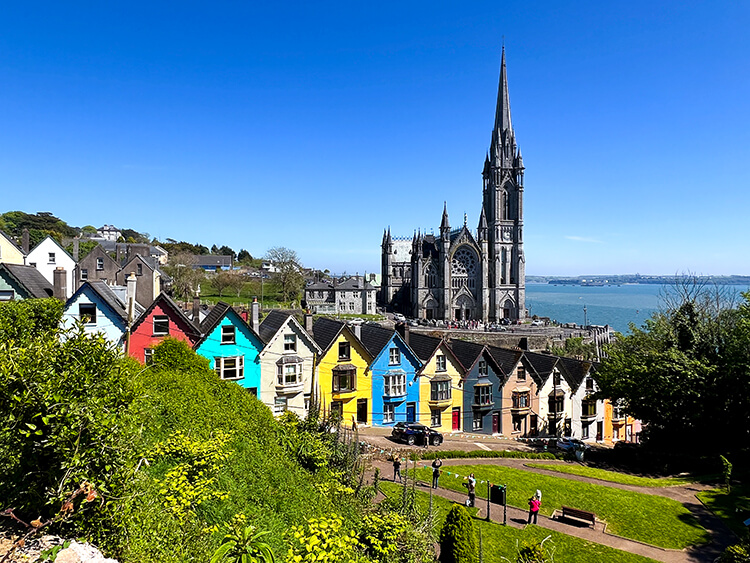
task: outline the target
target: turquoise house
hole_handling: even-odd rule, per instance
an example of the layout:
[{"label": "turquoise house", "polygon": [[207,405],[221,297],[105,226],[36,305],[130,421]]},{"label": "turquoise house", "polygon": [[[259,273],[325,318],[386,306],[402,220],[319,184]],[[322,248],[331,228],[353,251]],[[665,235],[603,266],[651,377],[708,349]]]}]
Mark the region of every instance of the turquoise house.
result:
[{"label": "turquoise house", "polygon": [[372,380],[372,424],[378,426],[392,426],[397,422],[414,422],[418,420],[419,406],[419,382],[417,373],[423,364],[397,331],[366,325],[361,327],[360,339],[374,359],[369,367]]},{"label": "turquoise house", "polygon": [[211,366],[222,379],[235,382],[257,396],[261,378],[259,355],[264,346],[260,338],[229,304],[220,301],[205,318],[200,327],[202,337],[194,347],[197,353],[209,359]]}]

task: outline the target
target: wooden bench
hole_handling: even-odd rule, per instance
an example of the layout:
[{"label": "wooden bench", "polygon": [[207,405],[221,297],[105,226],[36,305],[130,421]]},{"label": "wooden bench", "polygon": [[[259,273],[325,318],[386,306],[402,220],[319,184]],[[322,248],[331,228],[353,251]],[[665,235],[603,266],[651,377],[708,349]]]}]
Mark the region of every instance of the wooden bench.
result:
[{"label": "wooden bench", "polygon": [[562,506],[562,518],[566,519],[570,518],[587,522],[592,526],[595,526],[596,518],[595,513],[579,509],[571,508],[573,507]]}]

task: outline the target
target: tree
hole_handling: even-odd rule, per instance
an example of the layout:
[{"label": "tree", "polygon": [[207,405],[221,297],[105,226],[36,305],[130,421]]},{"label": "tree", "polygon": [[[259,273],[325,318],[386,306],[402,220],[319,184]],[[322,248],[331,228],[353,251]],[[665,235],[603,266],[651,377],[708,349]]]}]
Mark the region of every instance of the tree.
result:
[{"label": "tree", "polygon": [[550,350],[554,355],[587,360],[593,360],[597,358],[597,353],[596,344],[593,342],[585,342],[583,337],[573,337],[565,340],[563,347],[552,346]]},{"label": "tree", "polygon": [[233,258],[235,257],[235,253],[232,248],[225,245],[223,245],[218,249],[218,253],[217,254],[225,256],[230,256]]},{"label": "tree", "polygon": [[620,400],[628,413],[645,423],[644,438],[653,446],[668,451],[694,451],[694,443],[701,443],[702,452],[730,452],[750,442],[750,423],[746,414],[750,399],[750,294],[744,294],[745,302],[734,308],[732,300],[711,288],[680,282],[664,300],[664,310],[653,315],[641,330],[631,324],[631,334],[620,338],[607,349],[608,356],[597,371],[597,380],[603,396],[615,401]]},{"label": "tree", "polygon": [[220,297],[223,296],[224,290],[231,289],[235,291],[241,290],[244,282],[238,273],[227,271],[223,271],[215,274],[211,279],[211,283],[214,288],[219,294]]},{"label": "tree", "polygon": [[238,252],[237,257],[237,261],[241,263],[249,262],[253,260],[253,258],[250,253],[246,250],[242,249]]},{"label": "tree", "polygon": [[439,538],[441,551],[440,556],[441,563],[476,563],[477,548],[473,522],[467,510],[462,505],[454,504],[447,515]]},{"label": "tree", "polygon": [[201,284],[205,279],[205,273],[201,268],[195,267],[196,260],[194,255],[183,252],[169,257],[169,265],[164,267],[165,272],[172,278],[172,290],[175,296],[182,299],[187,300],[194,296],[199,289]]},{"label": "tree", "polygon": [[273,247],[266,252],[266,259],[272,263],[278,271],[275,273],[275,277],[280,287],[281,295],[283,301],[290,301],[298,298],[304,284],[304,279],[300,270],[301,266],[298,256],[295,251],[284,247]]}]

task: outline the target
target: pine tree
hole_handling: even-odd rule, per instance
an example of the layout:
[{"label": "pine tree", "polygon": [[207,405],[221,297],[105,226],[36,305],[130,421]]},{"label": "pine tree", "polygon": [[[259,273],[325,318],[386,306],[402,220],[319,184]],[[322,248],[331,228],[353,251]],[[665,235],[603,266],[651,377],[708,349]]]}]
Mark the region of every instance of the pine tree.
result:
[{"label": "pine tree", "polygon": [[441,563],[476,563],[477,548],[473,522],[467,510],[461,505],[454,505],[448,513],[439,538],[441,549],[440,559]]}]

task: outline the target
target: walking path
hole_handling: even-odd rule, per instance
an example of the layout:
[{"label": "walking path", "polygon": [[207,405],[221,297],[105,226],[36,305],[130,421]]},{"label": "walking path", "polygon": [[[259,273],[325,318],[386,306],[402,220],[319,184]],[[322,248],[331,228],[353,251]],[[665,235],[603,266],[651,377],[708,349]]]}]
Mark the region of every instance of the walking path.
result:
[{"label": "walking path", "polygon": [[[528,471],[553,475],[557,477],[672,498],[683,504],[698,520],[711,536],[711,543],[682,550],[665,549],[607,533],[598,522],[595,528],[580,527],[539,514],[538,525],[542,527],[589,541],[643,556],[666,563],[711,563],[729,545],[737,541],[736,537],[728,529],[719,518],[705,508],[694,494],[709,487],[695,484],[656,488],[627,485],[529,467],[524,466],[531,460],[506,458],[483,459],[459,459],[443,460],[443,466],[458,465],[501,465],[519,468]],[[507,524],[518,529],[525,528],[528,514],[528,510],[507,506]],[[467,498],[466,494],[442,488],[433,489],[433,494],[462,504]],[[392,463],[384,461],[373,461],[372,466],[379,469],[381,476],[392,476]],[[491,521],[499,523],[503,523],[503,508],[494,504],[490,509]],[[478,517],[486,517],[486,503],[477,499],[476,505],[479,510]],[[417,485],[427,490],[430,484],[419,481]],[[406,475],[406,466],[401,472]]]}]

